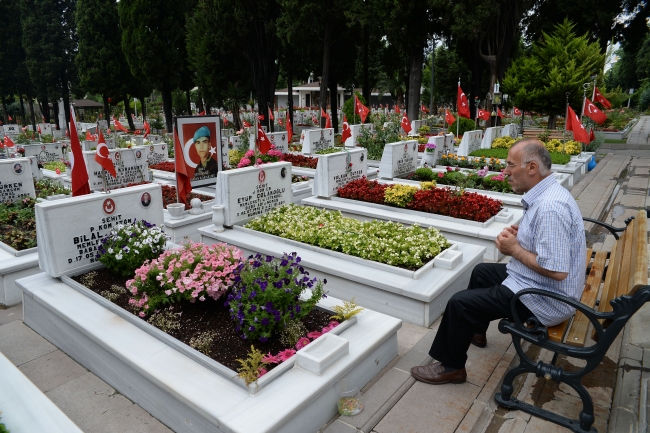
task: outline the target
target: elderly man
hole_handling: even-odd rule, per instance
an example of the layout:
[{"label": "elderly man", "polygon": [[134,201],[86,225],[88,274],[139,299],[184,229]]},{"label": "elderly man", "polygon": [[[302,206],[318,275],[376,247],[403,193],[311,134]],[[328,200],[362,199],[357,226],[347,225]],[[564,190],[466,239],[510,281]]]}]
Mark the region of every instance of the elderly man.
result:
[{"label": "elderly man", "polygon": [[[513,191],[524,194],[522,200],[524,215],[519,225],[508,226],[497,236],[496,245],[500,252],[511,257],[509,264],[480,264],[473,270],[468,289],[453,295],[446,307],[440,326],[429,353],[437,362],[428,365],[413,367],[410,372],[415,379],[429,384],[463,383],[467,376],[465,365],[470,344],[485,348],[487,343],[485,335],[490,321],[511,316],[510,303],[516,293],[527,288],[538,288],[579,300],[584,283],[586,252],[583,220],[576,202],[568,191],[557,183],[551,172],[551,158],[545,146],[539,140],[527,139],[515,143],[509,151],[505,171]],[[537,295],[524,295],[516,304],[517,314],[524,320],[534,316],[544,325],[551,326],[566,320],[574,313],[573,308],[559,301]]]}]

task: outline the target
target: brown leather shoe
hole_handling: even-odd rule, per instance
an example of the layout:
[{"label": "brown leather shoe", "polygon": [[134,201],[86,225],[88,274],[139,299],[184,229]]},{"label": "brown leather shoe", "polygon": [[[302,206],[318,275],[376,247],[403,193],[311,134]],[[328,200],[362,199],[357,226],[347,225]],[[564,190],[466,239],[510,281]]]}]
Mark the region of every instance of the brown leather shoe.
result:
[{"label": "brown leather shoe", "polygon": [[445,372],[444,366],[439,361],[428,365],[412,367],[411,374],[416,380],[430,384],[461,383],[465,383],[467,375],[465,367],[464,368],[451,372]]},{"label": "brown leather shoe", "polygon": [[487,342],[486,335],[477,333],[476,334],[475,333],[471,342],[474,345],[480,348],[484,348],[487,346]]}]

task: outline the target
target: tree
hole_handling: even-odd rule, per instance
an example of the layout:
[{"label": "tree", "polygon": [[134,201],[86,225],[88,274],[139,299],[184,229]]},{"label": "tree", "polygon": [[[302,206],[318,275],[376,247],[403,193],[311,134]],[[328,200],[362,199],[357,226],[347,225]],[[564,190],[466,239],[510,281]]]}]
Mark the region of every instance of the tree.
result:
[{"label": "tree", "polygon": [[511,101],[522,109],[540,111],[549,115],[548,128],[554,130],[556,115],[564,115],[566,107],[566,93],[569,92],[569,102],[577,112],[581,109],[583,100],[583,83],[592,81],[591,77],[601,72],[604,67],[605,55],[600,53],[600,45],[596,42],[589,42],[588,35],[576,36],[573,24],[566,20],[557,26],[551,35],[544,33],[542,41],[533,45],[530,55],[517,58],[506,73],[503,84],[503,90],[511,95]]},{"label": "tree", "polygon": [[[439,46],[435,49],[434,64],[434,97],[435,105],[441,104],[450,106],[454,106],[456,102],[457,92],[457,84],[460,76],[462,83],[468,83],[471,79],[471,74],[470,70],[462,59],[457,54],[455,50],[450,49],[443,44]],[[426,63],[423,73],[423,83],[424,91],[422,97],[423,103],[428,104],[430,94],[431,76],[431,62],[429,58]]]},{"label": "tree", "polygon": [[4,41],[0,46],[0,86],[0,96],[2,100],[3,120],[7,122],[7,118],[6,103],[5,99],[7,95],[11,95],[18,90],[18,83],[15,77],[16,72],[19,66],[24,60],[24,53],[21,42],[22,33],[20,23],[20,12],[18,8],[10,6],[8,2],[0,2],[0,16],[4,17],[4,22],[0,29],[0,41]]},{"label": "tree", "polygon": [[149,85],[161,91],[167,131],[172,131],[172,91],[180,85],[181,81],[183,64],[187,62],[185,47],[185,14],[190,5],[187,0],[121,0],[118,7],[122,36],[121,45],[132,74]]}]

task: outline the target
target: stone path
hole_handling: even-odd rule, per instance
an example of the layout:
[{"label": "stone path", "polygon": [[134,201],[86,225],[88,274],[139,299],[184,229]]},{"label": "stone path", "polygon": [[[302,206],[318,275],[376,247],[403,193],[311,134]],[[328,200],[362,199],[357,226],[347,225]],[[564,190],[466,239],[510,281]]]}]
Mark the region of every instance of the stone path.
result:
[{"label": "stone path", "polygon": [[649,143],[648,139],[650,135],[650,116],[641,116],[639,122],[636,123],[630,132],[627,137],[627,145],[648,145]]},{"label": "stone path", "polygon": [[[337,417],[322,429],[320,433],[400,433],[415,432],[530,433],[534,432],[553,433],[566,430],[548,422],[513,411],[496,407],[493,396],[499,389],[502,377],[516,359],[509,337],[499,333],[495,321],[488,331],[488,348],[470,347],[468,365],[468,380],[465,384],[433,386],[417,382],[409,376],[410,367],[432,362],[427,353],[439,325],[436,321],[429,329],[405,323],[398,333],[399,356],[362,390],[363,412],[353,417]],[[130,433],[171,432],[168,428],[59,350],[22,323],[22,305],[0,311],[0,350],[37,386],[85,432],[99,433],[110,432]],[[650,308],[637,313],[621,338],[622,346],[614,343],[603,363],[585,382],[596,403],[596,427],[601,432],[610,431],[635,431],[647,391],[650,374],[650,338],[646,331],[650,315]],[[608,151],[593,171],[584,176],[572,191],[583,214],[619,225],[636,209],[649,206],[650,151]],[[572,390],[532,377],[518,383],[517,396],[546,408],[572,415],[579,413],[579,401]],[[590,242],[597,246],[606,246],[611,242],[605,234],[595,233]],[[551,353],[543,351],[536,353],[531,350],[530,355],[550,360]],[[570,368],[577,360],[559,358],[559,363]]]}]

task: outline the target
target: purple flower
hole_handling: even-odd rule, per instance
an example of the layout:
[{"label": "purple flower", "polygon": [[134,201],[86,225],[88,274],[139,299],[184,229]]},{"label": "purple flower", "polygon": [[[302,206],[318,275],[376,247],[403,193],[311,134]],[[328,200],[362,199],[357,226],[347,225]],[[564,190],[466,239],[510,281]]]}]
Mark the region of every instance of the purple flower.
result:
[{"label": "purple flower", "polygon": [[273,260],[273,256],[266,256],[266,262],[268,263],[272,261]]},{"label": "purple flower", "polygon": [[288,265],[288,261],[285,259],[283,259],[280,264],[283,267]]},{"label": "purple flower", "polygon": [[275,287],[279,289],[283,287],[283,281],[281,280],[273,283],[274,287]]},{"label": "purple flower", "polygon": [[257,294],[254,290],[249,296],[250,299],[252,299],[256,297],[257,295]]},{"label": "purple flower", "polygon": [[264,343],[268,341],[268,338],[263,336],[259,338],[260,342],[263,342]]},{"label": "purple flower", "polygon": [[293,270],[290,268],[286,270],[287,275],[288,274],[292,274]]},{"label": "purple flower", "polygon": [[255,331],[255,327],[254,326],[250,326],[249,329],[249,331]]},{"label": "purple flower", "polygon": [[323,282],[325,284],[327,284],[327,279],[324,279]]},{"label": "purple flower", "polygon": [[249,312],[253,313],[256,312],[257,308],[257,306],[255,305],[251,305],[250,310],[249,308]]},{"label": "purple flower", "polygon": [[269,323],[269,318],[266,317],[261,320],[261,323],[263,326],[267,326]]}]

